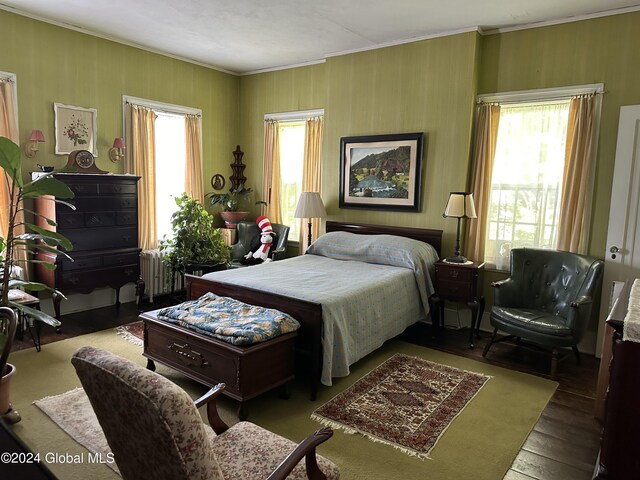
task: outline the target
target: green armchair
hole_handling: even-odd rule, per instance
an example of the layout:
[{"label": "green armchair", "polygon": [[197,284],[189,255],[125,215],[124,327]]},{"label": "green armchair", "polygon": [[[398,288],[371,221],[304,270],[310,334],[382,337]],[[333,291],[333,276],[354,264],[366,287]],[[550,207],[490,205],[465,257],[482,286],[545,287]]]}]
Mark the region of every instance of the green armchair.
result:
[{"label": "green armchair", "polygon": [[[494,302],[490,316],[490,323],[494,328],[493,335],[484,349],[483,356],[487,354],[494,343],[512,339],[525,340],[550,349],[552,353],[551,370],[551,379],[556,377],[559,348],[571,347],[579,362],[580,358],[577,345],[581,340],[586,330],[591,317],[593,303],[599,299],[600,295],[604,264],[602,260],[564,251],[530,248],[516,248],[511,251],[510,278],[492,283],[494,290]],[[498,338],[498,331],[506,332],[508,336]]]},{"label": "green armchair", "polygon": [[[241,262],[246,254],[251,251],[255,251],[260,245],[261,230],[255,222],[242,221],[237,224],[237,241],[231,247],[231,268],[245,266]],[[274,242],[269,256],[273,261],[285,258],[287,243],[290,227],[285,225],[272,223],[271,226],[275,236]]]}]

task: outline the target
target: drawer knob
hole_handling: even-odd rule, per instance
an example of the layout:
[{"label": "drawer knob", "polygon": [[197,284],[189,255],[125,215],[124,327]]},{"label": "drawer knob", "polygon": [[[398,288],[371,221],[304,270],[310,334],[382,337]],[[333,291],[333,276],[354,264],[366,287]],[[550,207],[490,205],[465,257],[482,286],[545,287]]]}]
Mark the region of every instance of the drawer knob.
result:
[{"label": "drawer knob", "polygon": [[459,276],[459,272],[457,270],[453,270],[449,272],[450,276],[454,278],[457,278]]}]

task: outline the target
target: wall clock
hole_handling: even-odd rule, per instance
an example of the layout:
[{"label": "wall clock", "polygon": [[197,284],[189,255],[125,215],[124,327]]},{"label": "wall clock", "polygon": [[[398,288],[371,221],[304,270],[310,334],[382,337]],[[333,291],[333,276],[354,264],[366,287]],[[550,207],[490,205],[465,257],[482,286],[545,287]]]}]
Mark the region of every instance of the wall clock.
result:
[{"label": "wall clock", "polygon": [[68,160],[66,167],[69,167],[80,173],[109,173],[96,167],[94,154],[87,150],[75,150],[69,153]]}]

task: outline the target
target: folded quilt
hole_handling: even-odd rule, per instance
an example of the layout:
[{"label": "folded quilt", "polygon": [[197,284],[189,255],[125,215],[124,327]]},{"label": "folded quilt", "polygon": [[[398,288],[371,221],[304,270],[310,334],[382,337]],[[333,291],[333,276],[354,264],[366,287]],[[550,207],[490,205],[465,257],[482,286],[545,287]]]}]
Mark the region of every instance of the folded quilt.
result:
[{"label": "folded quilt", "polygon": [[262,342],[286,333],[296,331],[301,325],[289,315],[277,310],[247,304],[231,298],[219,296],[210,292],[195,300],[190,300],[178,305],[162,309],[158,313],[157,317],[161,320],[184,327],[202,334],[212,336],[226,342],[236,345],[246,345]]}]

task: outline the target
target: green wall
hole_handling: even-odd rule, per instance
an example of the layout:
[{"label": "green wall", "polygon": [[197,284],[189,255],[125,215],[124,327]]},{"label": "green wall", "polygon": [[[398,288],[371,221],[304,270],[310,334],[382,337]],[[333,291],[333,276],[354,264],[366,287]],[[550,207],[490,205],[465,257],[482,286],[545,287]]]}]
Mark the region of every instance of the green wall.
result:
[{"label": "green wall", "polygon": [[[98,109],[98,167],[120,173],[123,165],[107,161],[107,151],[114,137],[122,135],[121,98],[123,94],[200,108],[203,112],[204,191],[210,190],[208,181],[213,173],[231,174],[232,151],[238,143],[244,149],[248,185],[260,192],[262,167],[263,117],[267,113],[325,108],[322,190],[331,219],[438,228],[445,229],[445,253],[453,248],[455,222],[440,217],[449,191],[467,187],[475,94],[602,82],[605,86],[598,150],[593,225],[606,225],[608,218],[619,106],[640,103],[640,48],[640,11],[546,27],[482,36],[471,32],[368,51],[332,57],[321,64],[238,77],[0,10],[0,29],[5,37],[0,54],[0,70],[17,73],[21,146],[33,128],[43,129],[47,140],[36,158],[25,160],[25,170],[34,170],[37,163],[60,166],[67,162],[65,156],[54,156],[54,102]],[[342,136],[415,131],[426,132],[426,146],[423,161],[422,212],[402,213],[338,208],[339,172],[339,143]],[[601,257],[607,237],[605,228],[592,228],[589,251]]]},{"label": "green wall", "polygon": [[596,179],[589,250],[590,254],[599,257],[604,256],[611,193],[619,112],[621,105],[640,104],[640,11],[588,20],[483,37],[481,52],[482,66],[480,71],[478,92],[486,93],[543,88],[570,85],[604,83],[605,93],[603,97],[596,174]]},{"label": "green wall", "polygon": [[202,109],[204,177],[205,191],[211,190],[209,183],[211,175],[233,161],[231,153],[237,142],[238,123],[239,77],[232,75],[56,26],[0,10],[0,30],[4,38],[0,52],[0,70],[17,74],[20,143],[23,147],[32,129],[42,129],[46,139],[35,159],[24,159],[25,172],[34,170],[37,163],[60,167],[66,164],[66,155],[55,155],[53,102],[97,109],[98,147],[97,165],[102,169],[120,173],[124,170],[121,162],[113,164],[107,157],[115,136],[122,136],[122,94]]},{"label": "green wall", "polygon": [[[247,185],[256,191],[258,197],[263,198],[261,190],[262,178],[263,146],[264,134],[263,127],[265,114],[325,108],[326,96],[326,69],[324,64],[317,64],[308,66],[240,77],[240,134],[241,148],[245,153],[242,161],[247,165],[245,172],[247,179]],[[227,170],[220,172],[226,175]]]},{"label": "green wall", "polygon": [[[472,32],[364,52],[328,58],[324,64],[241,77],[241,136],[247,160],[248,183],[259,188],[263,146],[263,114],[320,108],[325,108],[325,132],[323,146],[322,192],[330,219],[445,229],[445,242],[453,246],[456,222],[446,221],[441,216],[450,190],[465,189],[468,167],[468,155],[471,132],[477,70],[476,54],[479,36]],[[344,136],[425,131],[425,151],[423,161],[422,211],[418,213],[383,212],[374,210],[338,209],[340,149],[340,138]]]}]

